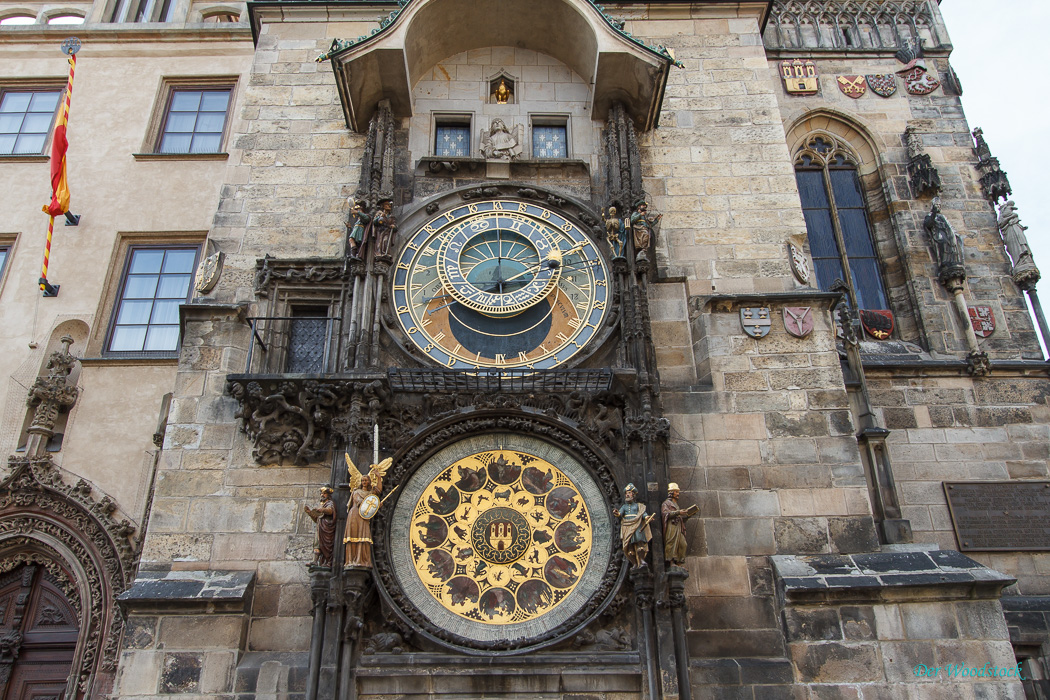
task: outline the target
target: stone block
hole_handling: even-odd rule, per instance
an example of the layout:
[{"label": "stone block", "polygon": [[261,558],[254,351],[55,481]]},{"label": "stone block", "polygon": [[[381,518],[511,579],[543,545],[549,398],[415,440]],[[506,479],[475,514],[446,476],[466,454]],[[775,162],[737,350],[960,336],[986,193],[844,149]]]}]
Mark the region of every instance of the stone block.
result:
[{"label": "stone block", "polygon": [[941,639],[958,637],[958,630],[954,607],[948,603],[933,602],[929,603],[907,603],[900,606],[905,632],[909,639]]},{"label": "stone block", "polygon": [[874,610],[872,606],[844,606],[839,610],[844,638],[848,639],[865,640],[872,640],[877,638]]},{"label": "stone block", "polygon": [[213,539],[213,535],[207,534],[190,535],[186,534],[151,534],[146,538],[141,561],[166,563],[177,562],[205,562],[210,559]]},{"label": "stone block", "polygon": [[119,667],[120,671],[115,684],[115,690],[120,696],[153,695],[157,693],[160,680],[162,661],[164,653],[156,651],[130,651],[126,650],[122,652]]},{"label": "stone block", "polygon": [[124,644],[126,649],[149,649],[153,647],[156,641],[158,618],[153,616],[129,615],[126,625],[124,636]]},{"label": "stone block", "polygon": [[840,553],[852,553],[876,551],[879,547],[879,541],[872,516],[852,516],[850,517],[834,517],[828,518],[828,529],[833,550]]},{"label": "stone block", "polygon": [[800,641],[839,640],[844,639],[837,608],[831,607],[807,607],[788,607],[783,612],[787,641],[791,643]]},{"label": "stone block", "polygon": [[1002,607],[998,601],[961,601],[954,604],[959,637],[967,639],[985,639],[1004,640],[1009,638],[1006,620],[1003,616]]},{"label": "stone block", "polygon": [[777,627],[777,621],[773,608],[772,599],[765,597],[709,597],[707,598],[692,598],[688,600],[689,629],[699,630],[704,629],[715,629],[732,630],[765,628],[770,629]]},{"label": "stone block", "polygon": [[158,645],[170,650],[178,650],[182,649],[200,651],[212,649],[238,650],[243,648],[243,637],[245,629],[245,618],[240,615],[213,615],[199,616],[180,616],[170,615],[161,617],[158,638]]},{"label": "stone block", "polygon": [[774,523],[774,533],[778,554],[808,554],[829,553],[830,549],[827,528],[827,521],[823,518],[777,518]]},{"label": "stone block", "polygon": [[798,679],[803,682],[826,683],[839,683],[872,682],[881,680],[883,672],[882,665],[876,644],[867,643],[853,643],[827,642],[818,644],[812,643],[798,643],[789,645],[792,660],[795,665]]},{"label": "stone block", "polygon": [[707,556],[687,558],[686,567],[691,575],[686,581],[687,595],[714,596],[742,596],[750,590],[747,558],[742,556]]},{"label": "stone block", "polygon": [[254,651],[302,651],[309,648],[309,640],[311,621],[311,617],[275,617],[269,618],[254,619],[251,624],[249,639],[249,648]]},{"label": "stone block", "polygon": [[190,506],[187,530],[202,532],[251,532],[259,530],[257,520],[261,504],[257,502],[231,498],[203,498],[194,500]]},{"label": "stone block", "polygon": [[164,655],[160,683],[160,692],[167,694],[193,694],[199,690],[202,667],[202,654],[184,653],[168,653]]},{"label": "stone block", "polygon": [[775,548],[772,518],[734,518],[736,519],[704,520],[709,555],[755,555],[774,554]]},{"label": "stone block", "polygon": [[933,645],[929,642],[885,642],[881,645],[886,677],[889,682],[908,683],[937,681],[937,679],[916,675],[914,671],[915,667],[921,665],[928,667],[936,666],[934,650]]},{"label": "stone block", "polygon": [[722,630],[687,632],[687,640],[690,656],[694,658],[779,657],[784,654],[784,642],[781,630],[736,630],[731,635]]},{"label": "stone block", "polygon": [[753,490],[749,491],[723,491],[718,494],[720,513],[722,517],[753,517],[776,516],[780,514],[780,508],[776,492]]}]

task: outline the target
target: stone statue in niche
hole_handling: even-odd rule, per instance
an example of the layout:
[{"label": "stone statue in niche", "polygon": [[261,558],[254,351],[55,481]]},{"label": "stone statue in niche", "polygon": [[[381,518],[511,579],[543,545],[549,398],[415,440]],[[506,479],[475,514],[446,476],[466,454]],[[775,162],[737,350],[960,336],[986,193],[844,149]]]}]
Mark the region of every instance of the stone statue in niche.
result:
[{"label": "stone statue in niche", "polygon": [[379,497],[382,491],[383,478],[392,464],[392,458],[388,458],[377,464],[372,464],[368,474],[361,475],[347,453],[345,459],[348,469],[351,494],[348,504],[348,514],[343,540],[345,551],[344,567],[372,568],[372,556],[371,520],[378,511],[382,503]]},{"label": "stone statue in niche", "polygon": [[930,212],[925,218],[923,227],[935,245],[936,261],[941,271],[963,265],[963,245],[961,237],[956,233],[950,223],[941,212],[935,201]]},{"label": "stone statue in niche", "polygon": [[524,133],[522,125],[516,125],[512,134],[501,118],[493,118],[489,130],[481,130],[481,151],[485,158],[499,160],[509,160],[519,157],[523,150],[521,145],[524,141]]},{"label": "stone statue in niche", "polygon": [[680,490],[676,482],[670,482],[668,486],[668,496],[661,507],[665,548],[665,561],[672,566],[680,566],[684,564],[688,544],[685,535],[685,526],[686,520],[699,512],[699,508],[696,504],[684,509],[680,508],[678,502]]},{"label": "stone statue in niche", "polygon": [[391,242],[397,231],[397,222],[395,217],[392,212],[392,201],[388,199],[380,202],[379,206],[380,210],[375,216],[373,224],[375,239],[375,256],[384,256],[388,255],[389,247]]},{"label": "stone statue in niche", "polygon": [[497,104],[508,104],[509,99],[512,95],[512,94],[507,85],[505,79],[501,79],[499,84],[494,93],[495,99]]},{"label": "stone statue in niche", "polygon": [[655,513],[647,517],[645,504],[637,502],[637,490],[632,482],[625,487],[625,502],[620,508],[613,511],[614,515],[620,520],[621,530],[621,540],[624,553],[628,560],[636,567],[644,566],[652,534],[649,526],[651,521],[655,517]]},{"label": "stone statue in niche", "polygon": [[367,242],[368,232],[373,217],[368,213],[368,204],[363,201],[354,202],[350,197],[351,206],[350,219],[347,223],[349,230],[347,242],[349,255],[354,258],[362,258],[364,247]]},{"label": "stone statue in niche", "polygon": [[1027,240],[1025,232],[1027,228],[1021,224],[1013,200],[1008,200],[1000,207],[998,225],[1005,245],[1012,261],[1014,273],[1036,267],[1033,258],[1032,252]]},{"label": "stone statue in niche", "polygon": [[625,244],[625,222],[618,215],[618,209],[614,206],[609,206],[606,212],[602,212],[602,216],[605,223],[606,234],[608,242],[614,258],[622,257]]},{"label": "stone statue in niche", "polygon": [[642,199],[636,206],[630,217],[631,228],[633,236],[633,241],[636,253],[640,253],[649,249],[654,234],[659,225],[662,215],[649,214],[648,209],[648,203]]},{"label": "stone statue in niche", "polygon": [[319,504],[315,507],[305,506],[304,511],[316,524],[317,528],[314,549],[314,559],[311,566],[331,568],[333,558],[336,533],[335,505],[331,497],[334,489],[324,485],[320,490]]}]

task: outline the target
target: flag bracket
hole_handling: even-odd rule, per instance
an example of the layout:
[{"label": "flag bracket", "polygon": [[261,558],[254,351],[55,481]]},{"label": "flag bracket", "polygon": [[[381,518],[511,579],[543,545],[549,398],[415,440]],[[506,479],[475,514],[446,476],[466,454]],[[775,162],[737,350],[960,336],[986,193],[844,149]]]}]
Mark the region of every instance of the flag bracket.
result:
[{"label": "flag bracket", "polygon": [[64,215],[66,220],[65,223],[66,226],[78,226],[82,216],[73,214],[67,210]]},{"label": "flag bracket", "polygon": [[43,293],[43,297],[48,298],[57,297],[59,293],[60,285],[53,285],[48,282],[46,278],[42,277],[38,280]]}]

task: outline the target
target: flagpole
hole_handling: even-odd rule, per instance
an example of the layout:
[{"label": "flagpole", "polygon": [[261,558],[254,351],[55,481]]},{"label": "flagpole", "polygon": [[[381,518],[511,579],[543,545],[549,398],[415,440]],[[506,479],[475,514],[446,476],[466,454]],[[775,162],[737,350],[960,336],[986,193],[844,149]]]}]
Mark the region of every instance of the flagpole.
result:
[{"label": "flagpole", "polygon": [[[63,42],[61,49],[67,55],[70,66],[62,109],[53,136],[51,160],[51,172],[53,195],[52,204],[42,209],[50,215],[41,275],[39,285],[44,297],[54,297],[58,295],[60,285],[52,285],[47,278],[55,217],[56,213],[64,214],[67,219],[67,225],[76,225],[79,221],[79,217],[68,212],[68,186],[65,180],[65,158],[66,152],[65,133],[71,101],[76,62],[76,55],[81,45],[79,39],[72,37]],[[56,149],[61,146],[60,163],[55,163]],[[61,166],[61,177],[56,180],[56,169]],[[62,143],[56,146],[60,131]]]}]

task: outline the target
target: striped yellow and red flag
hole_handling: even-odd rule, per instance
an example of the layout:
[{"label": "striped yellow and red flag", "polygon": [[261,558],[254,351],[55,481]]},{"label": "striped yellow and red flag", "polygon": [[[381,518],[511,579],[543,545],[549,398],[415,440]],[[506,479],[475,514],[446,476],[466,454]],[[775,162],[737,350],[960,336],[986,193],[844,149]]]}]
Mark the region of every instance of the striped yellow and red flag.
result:
[{"label": "striped yellow and red flag", "polygon": [[66,161],[66,154],[68,146],[66,132],[76,60],[75,53],[69,56],[70,69],[67,86],[61,112],[53,133],[50,161],[50,173],[53,195],[50,204],[43,207],[43,211],[53,217],[60,216],[69,211],[70,199],[70,193],[67,176]]}]

